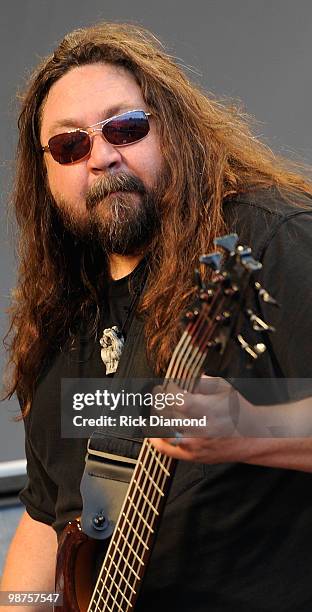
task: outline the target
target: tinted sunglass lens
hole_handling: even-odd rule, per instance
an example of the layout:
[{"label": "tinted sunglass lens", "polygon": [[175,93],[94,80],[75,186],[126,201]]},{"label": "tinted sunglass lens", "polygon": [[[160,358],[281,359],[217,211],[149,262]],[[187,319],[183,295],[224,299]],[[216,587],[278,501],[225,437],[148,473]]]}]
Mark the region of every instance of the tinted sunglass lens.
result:
[{"label": "tinted sunglass lens", "polygon": [[126,113],[125,114],[115,118],[105,124],[102,131],[104,136],[109,143],[119,146],[130,144],[139,141],[147,135],[149,131],[149,124],[148,119],[145,113],[141,111],[136,112]]},{"label": "tinted sunglass lens", "polygon": [[75,131],[75,132],[60,134],[53,137],[49,140],[49,147],[51,154],[56,161],[61,164],[69,164],[78,161],[87,155],[90,150],[90,138],[87,132],[79,131]]}]

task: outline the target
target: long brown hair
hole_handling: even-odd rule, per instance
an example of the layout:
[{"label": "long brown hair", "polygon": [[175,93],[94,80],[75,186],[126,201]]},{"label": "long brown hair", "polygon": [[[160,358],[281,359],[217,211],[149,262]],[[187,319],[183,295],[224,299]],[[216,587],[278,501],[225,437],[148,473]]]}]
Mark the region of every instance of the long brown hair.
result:
[{"label": "long brown hair", "polygon": [[254,137],[246,117],[238,109],[219,102],[192,84],[151,33],[139,27],[127,24],[101,23],[96,26],[75,31],[67,35],[53,54],[44,60],[33,75],[23,100],[19,123],[20,136],[18,145],[16,181],[13,202],[19,229],[19,274],[11,314],[10,362],[12,366],[9,393],[18,392],[24,415],[29,411],[38,378],[49,357],[65,343],[79,321],[96,320],[105,273],[96,262],[104,260],[67,232],[58,216],[46,186],[45,168],[40,150],[39,134],[40,118],[44,100],[52,85],[73,67],[99,62],[108,62],[126,67],[136,78],[148,108],[156,118],[167,177],[161,208],[161,228],[150,252],[148,285],[139,310],[146,315],[145,329],[148,355],[153,354],[157,373],[164,371],[179,333],[179,319],[193,292],[193,271],[200,253],[211,250],[214,237],[223,231],[222,203],[227,196],[234,195],[256,186],[264,188],[271,186],[290,192],[312,193],[312,185],[291,163],[276,156]]}]

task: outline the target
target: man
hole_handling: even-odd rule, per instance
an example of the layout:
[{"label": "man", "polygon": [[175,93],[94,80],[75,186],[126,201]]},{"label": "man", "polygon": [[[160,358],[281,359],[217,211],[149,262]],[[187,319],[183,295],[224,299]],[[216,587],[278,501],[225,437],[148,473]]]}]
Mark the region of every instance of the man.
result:
[{"label": "man", "polygon": [[[60,437],[60,378],[105,377],[100,341],[103,330],[116,325],[131,347],[136,376],[164,375],[181,330],[180,316],[194,299],[193,273],[201,253],[213,250],[213,239],[226,231],[237,231],[241,243],[252,245],[255,257],[263,263],[260,282],[282,305],[279,310],[253,297],[254,305],[277,330],[270,337],[266,334],[267,352],[246,370],[246,354],[232,338],[223,359],[208,360],[205,374],[232,379],[249,406],[293,402],[294,410],[311,391],[300,384],[270,386],[264,398],[254,394],[253,385],[244,394],[244,379],[288,380],[312,377],[310,360],[309,271],[312,224],[311,183],[285,161],[276,157],[255,139],[239,113],[210,99],[190,83],[151,35],[130,25],[103,24],[71,33],[38,68],[25,95],[20,121],[20,138],[15,203],[20,230],[20,273],[13,318],[11,391],[18,394],[25,422],[29,483],[20,496],[27,508],[10,550],[2,589],[53,590],[56,538],[69,520],[81,515],[80,485],[87,441]],[[136,609],[227,612],[276,611],[308,612],[311,601],[309,568],[311,564],[311,442],[309,438],[249,436],[209,434],[209,418],[219,419],[215,406],[223,392],[228,402],[230,391],[206,389],[204,378],[194,395],[186,398],[191,409],[209,414],[206,436],[179,440],[158,439],[152,441],[163,453],[185,460],[179,463]],[[130,335],[131,326],[139,312],[145,341]],[[251,343],[257,342],[258,334],[244,322],[243,332]]]}]

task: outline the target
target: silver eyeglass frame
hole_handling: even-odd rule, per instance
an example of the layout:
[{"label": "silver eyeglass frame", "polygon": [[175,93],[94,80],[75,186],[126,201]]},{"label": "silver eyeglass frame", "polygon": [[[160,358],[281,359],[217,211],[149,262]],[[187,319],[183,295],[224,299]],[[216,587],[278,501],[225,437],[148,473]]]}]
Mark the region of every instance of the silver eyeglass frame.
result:
[{"label": "silver eyeglass frame", "polygon": [[[59,136],[63,134],[69,134],[79,132],[81,132],[89,135],[90,137],[97,132],[101,132],[104,139],[109,144],[115,147],[122,147],[129,146],[138,142],[139,142],[148,136],[149,132],[146,135],[131,143],[119,144],[115,144],[111,143],[106,139],[104,134],[102,130],[105,125],[111,121],[125,115],[136,112],[142,112],[146,117],[150,117],[153,114],[142,109],[131,109],[131,110],[119,113],[97,123],[87,127],[83,128],[76,128],[72,130],[65,131],[55,135],[50,138],[47,145],[41,147],[42,152],[50,152],[50,148],[49,144],[50,140],[56,136]],[[81,160],[90,154],[92,146],[92,142],[91,142],[89,151]]]}]

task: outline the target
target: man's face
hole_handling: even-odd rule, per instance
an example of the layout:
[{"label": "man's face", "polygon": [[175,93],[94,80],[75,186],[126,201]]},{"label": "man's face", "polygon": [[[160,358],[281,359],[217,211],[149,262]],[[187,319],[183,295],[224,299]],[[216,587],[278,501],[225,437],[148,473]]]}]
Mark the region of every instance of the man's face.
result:
[{"label": "man's face", "polygon": [[[90,154],[84,159],[69,165],[62,165],[55,161],[49,152],[44,154],[49,188],[66,224],[75,232],[81,235],[97,237],[108,252],[133,253],[149,241],[157,223],[157,204],[162,176],[162,158],[154,118],[150,116],[150,132],[142,141],[119,148],[105,141],[100,131],[92,135],[92,146]],[[73,129],[88,127],[114,115],[130,110],[138,109],[148,111],[139,86],[131,73],[124,68],[103,63],[87,65],[71,69],[51,87],[43,107],[41,127],[41,144],[46,146],[50,137]],[[119,191],[116,179],[121,181],[124,190]]]}]

